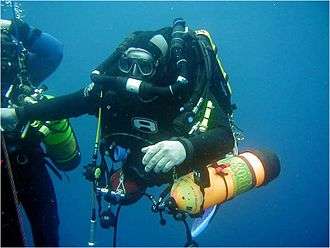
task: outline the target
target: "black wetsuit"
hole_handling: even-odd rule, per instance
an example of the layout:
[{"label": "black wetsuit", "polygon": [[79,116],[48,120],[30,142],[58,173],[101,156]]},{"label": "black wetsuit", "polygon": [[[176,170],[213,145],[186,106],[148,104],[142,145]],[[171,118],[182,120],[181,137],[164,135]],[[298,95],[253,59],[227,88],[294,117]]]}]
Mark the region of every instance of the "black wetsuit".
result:
[{"label": "black wetsuit", "polygon": [[[1,132],[4,136],[14,177],[14,181],[16,188],[19,202],[23,207],[31,225],[34,245],[40,247],[53,246],[59,246],[59,221],[56,197],[53,184],[47,170],[43,151],[40,145],[40,140],[34,132],[30,132],[28,136],[24,140],[20,138],[20,132]],[[27,61],[27,66],[29,77],[34,83],[38,84],[51,74],[58,66],[62,58],[62,54],[63,48],[61,43],[56,39],[48,34],[44,33],[37,29],[31,28],[25,23],[18,21],[13,29],[18,31],[11,34],[18,35],[24,46],[28,50]],[[2,153],[1,162],[1,245],[6,247],[11,246],[19,247],[23,246],[23,239],[21,235],[19,223],[10,182],[8,175],[8,165],[4,155],[3,149],[1,148]],[[1,91],[2,99],[2,108],[7,105],[7,100],[4,95],[12,82],[11,79],[15,79],[17,75],[8,75],[3,66],[1,71],[2,79]],[[1,50],[2,56],[5,51]]]},{"label": "black wetsuit", "polygon": [[[151,101],[146,101],[134,93],[124,92],[113,92],[109,84],[103,85],[103,99],[100,101],[100,85],[92,84],[91,85],[75,93],[52,99],[46,102],[17,109],[17,114],[20,120],[33,119],[48,120],[79,116],[87,113],[96,115],[98,107],[102,105],[103,111],[102,121],[103,127],[102,132],[109,146],[114,143],[130,150],[127,163],[129,168],[133,168],[138,175],[148,179],[149,184],[164,182],[161,180],[151,180],[156,176],[152,173],[146,174],[141,162],[142,156],[141,147],[165,140],[178,140],[185,146],[187,157],[183,164],[177,167],[184,173],[193,168],[202,167],[213,161],[217,160],[233,149],[233,138],[228,119],[210,91],[206,96],[207,100],[212,100],[214,107],[211,114],[208,130],[204,133],[198,133],[194,135],[188,135],[187,131],[175,123],[175,118],[179,115],[182,104],[189,99],[193,89],[189,89],[181,98],[171,97],[159,97]],[[115,52],[97,68],[102,74],[113,76],[123,76],[118,69],[118,58],[122,51],[129,47],[141,47],[135,40],[149,40],[144,37],[150,37],[155,33],[147,32],[139,32],[123,42]],[[176,80],[177,73],[172,65],[176,63],[169,60],[164,69],[153,78],[153,83],[160,86],[165,85]],[[193,87],[195,83],[195,74],[197,63],[201,63],[192,54],[188,59],[195,62],[190,67],[189,81]],[[170,37],[170,29],[166,28],[161,30],[169,40]]]},{"label": "black wetsuit", "polygon": [[[10,161],[13,172],[15,184],[19,201],[23,206],[31,225],[33,237],[34,245],[39,247],[52,246],[59,246],[59,237],[58,228],[59,222],[56,197],[53,185],[49,174],[46,167],[43,152],[38,142],[31,141],[15,142],[15,147],[11,148],[12,142],[6,134],[7,149],[8,149]],[[19,247],[24,245],[20,233],[20,229],[12,193],[11,186],[8,175],[8,168],[3,155],[1,169],[2,170],[1,185],[2,192],[1,199],[1,246],[14,246]]]}]

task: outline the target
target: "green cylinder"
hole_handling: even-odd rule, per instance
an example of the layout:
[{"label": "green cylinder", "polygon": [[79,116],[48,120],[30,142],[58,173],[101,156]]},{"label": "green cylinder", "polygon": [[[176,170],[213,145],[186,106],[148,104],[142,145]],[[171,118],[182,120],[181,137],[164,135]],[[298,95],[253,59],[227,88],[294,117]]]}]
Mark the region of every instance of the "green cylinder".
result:
[{"label": "green cylinder", "polygon": [[48,121],[47,124],[49,131],[45,136],[43,140],[47,154],[52,160],[57,168],[64,171],[72,170],[78,166],[80,162],[80,152],[78,144],[75,135],[68,119],[64,119],[57,121]]},{"label": "green cylinder", "polygon": [[[43,133],[43,143],[45,147],[48,156],[53,162],[57,169],[64,171],[72,170],[78,166],[80,162],[80,150],[77,141],[76,137],[68,119],[64,119],[56,121],[46,121],[46,123],[36,121],[30,125],[38,128],[39,132]],[[49,95],[43,95],[48,99],[54,98],[53,96]]]}]

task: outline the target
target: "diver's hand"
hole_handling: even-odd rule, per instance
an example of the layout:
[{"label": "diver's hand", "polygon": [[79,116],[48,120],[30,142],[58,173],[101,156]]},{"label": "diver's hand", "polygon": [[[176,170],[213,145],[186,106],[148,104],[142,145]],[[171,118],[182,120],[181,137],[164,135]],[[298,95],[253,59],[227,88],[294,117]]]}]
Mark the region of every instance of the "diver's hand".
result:
[{"label": "diver's hand", "polygon": [[156,173],[160,173],[161,172],[166,173],[175,166],[181,164],[185,160],[186,156],[186,151],[184,147],[181,142],[177,141],[162,141],[150,146],[144,147],[140,150],[145,154],[142,160],[143,165],[145,165],[145,171],[148,172],[152,170]]},{"label": "diver's hand", "polygon": [[4,130],[11,131],[15,129],[17,124],[17,118],[16,113],[14,108],[1,108],[1,130]]}]

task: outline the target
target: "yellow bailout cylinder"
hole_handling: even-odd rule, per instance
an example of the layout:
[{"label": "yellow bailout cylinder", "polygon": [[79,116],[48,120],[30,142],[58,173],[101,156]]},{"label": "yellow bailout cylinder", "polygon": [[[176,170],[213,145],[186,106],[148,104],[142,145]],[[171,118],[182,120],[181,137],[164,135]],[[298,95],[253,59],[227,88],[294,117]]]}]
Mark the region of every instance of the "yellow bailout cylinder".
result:
[{"label": "yellow bailout cylinder", "polygon": [[171,191],[171,196],[174,200],[178,209],[193,214],[198,214],[207,208],[224,202],[233,198],[234,197],[255,187],[259,187],[268,183],[278,176],[280,172],[280,163],[278,158],[274,153],[267,151],[255,150],[241,153],[237,156],[232,156],[218,161],[217,163],[207,166],[211,186],[204,188],[204,194],[199,185],[195,184],[193,173],[188,174],[179,178],[173,185]]}]

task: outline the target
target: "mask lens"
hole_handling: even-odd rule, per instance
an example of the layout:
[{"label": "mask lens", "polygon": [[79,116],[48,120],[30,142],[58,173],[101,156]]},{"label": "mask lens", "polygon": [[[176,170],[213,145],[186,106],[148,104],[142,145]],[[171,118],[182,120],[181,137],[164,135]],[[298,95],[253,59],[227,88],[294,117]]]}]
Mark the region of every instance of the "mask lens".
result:
[{"label": "mask lens", "polygon": [[119,68],[122,72],[127,73],[129,73],[132,68],[133,64],[133,61],[129,58],[125,56],[122,56],[119,61]]},{"label": "mask lens", "polygon": [[142,75],[147,76],[152,74],[154,70],[154,65],[152,61],[148,61],[140,60],[141,61],[137,61],[138,66]]}]

